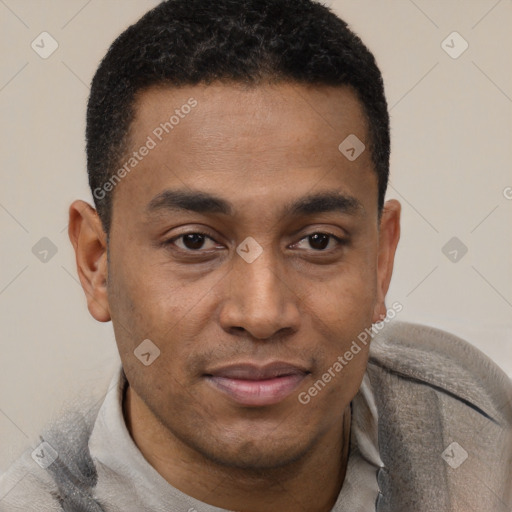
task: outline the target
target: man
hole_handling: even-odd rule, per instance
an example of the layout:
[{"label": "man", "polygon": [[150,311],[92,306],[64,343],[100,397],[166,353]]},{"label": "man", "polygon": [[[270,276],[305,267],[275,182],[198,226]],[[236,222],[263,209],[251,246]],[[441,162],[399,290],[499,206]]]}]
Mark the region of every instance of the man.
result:
[{"label": "man", "polygon": [[328,8],[309,0],[168,0],[152,10],[115,40],[93,79],[87,114],[87,151],[89,180],[96,208],[77,200],[70,206],[69,233],[91,316],[100,322],[112,321],[122,364],[103,401],[46,430],[39,445],[25,454],[3,478],[0,510],[261,512],[288,511],[506,511],[511,507],[512,390],[508,378],[480,352],[448,333],[412,324],[389,322],[402,308],[398,302],[388,309],[385,302],[400,232],[400,205],[396,200],[384,201],[389,169],[389,122],[381,75],[369,50]]}]

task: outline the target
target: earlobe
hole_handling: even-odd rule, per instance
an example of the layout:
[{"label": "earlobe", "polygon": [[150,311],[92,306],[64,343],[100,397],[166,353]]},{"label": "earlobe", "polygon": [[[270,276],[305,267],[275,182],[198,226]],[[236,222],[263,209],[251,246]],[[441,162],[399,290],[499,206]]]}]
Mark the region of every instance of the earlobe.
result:
[{"label": "earlobe", "polygon": [[392,275],[395,255],[400,236],[400,220],[401,206],[399,202],[393,199],[387,201],[384,205],[380,223],[379,238],[379,244],[377,276],[377,300],[374,308],[373,321],[374,323],[382,320],[386,317],[387,311],[385,303],[385,299],[390,283]]},{"label": "earlobe", "polygon": [[68,235],[75,251],[78,276],[86,296],[89,311],[94,318],[101,322],[106,322],[111,319],[108,302],[107,287],[108,268],[107,263],[107,249],[106,236],[99,217],[95,209],[84,201],[78,200],[72,203],[69,209],[69,218]]}]

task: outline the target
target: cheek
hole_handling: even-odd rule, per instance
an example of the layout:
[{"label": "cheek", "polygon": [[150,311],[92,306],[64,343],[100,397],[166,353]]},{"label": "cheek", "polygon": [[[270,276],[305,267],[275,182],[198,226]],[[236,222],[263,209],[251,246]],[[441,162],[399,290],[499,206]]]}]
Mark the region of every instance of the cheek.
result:
[{"label": "cheek", "polygon": [[[172,369],[172,375],[181,381],[185,379],[186,362],[197,350],[197,346],[194,342],[203,336],[202,332],[211,322],[212,284],[205,285],[200,281],[184,284],[162,266],[151,265],[139,266],[140,272],[135,272],[131,264],[124,262],[118,267],[120,272],[114,271],[109,295],[113,305],[113,323],[119,350],[123,363],[134,371],[153,374],[148,377],[154,385],[157,380],[152,376],[160,368]],[[146,339],[150,339],[160,352],[157,359],[149,367],[144,367],[134,355],[134,350]]]},{"label": "cheek", "polygon": [[343,265],[327,279],[320,282],[316,282],[302,291],[302,296],[307,297],[307,307],[329,323],[337,323],[347,326],[353,325],[366,326],[367,322],[371,322],[374,303],[376,299],[377,284],[376,267],[370,263],[362,265],[360,261],[354,264],[347,263]]},{"label": "cheek", "polygon": [[[322,346],[317,348],[316,352],[319,359],[321,374],[331,368],[336,377],[333,381],[333,388],[351,386],[356,390],[360,379],[365,370],[368,355],[369,339],[364,330],[371,328],[376,297],[376,282],[375,267],[369,271],[368,266],[358,265],[347,265],[329,280],[312,287],[304,306],[312,321],[311,331],[319,333],[323,340]],[[338,371],[332,367],[339,357],[343,357],[347,353],[349,359],[341,363],[344,368],[337,367]]]},{"label": "cheek", "polygon": [[[186,314],[198,301],[198,295],[183,285],[171,273],[167,272],[164,265],[154,264],[142,251],[138,254],[128,248],[122,248],[116,252],[117,257],[112,259],[112,277],[109,284],[109,298],[114,310],[120,321],[131,324],[135,331],[152,331],[164,321],[163,328],[170,328],[175,320]],[[129,257],[123,256],[130,253]]]}]

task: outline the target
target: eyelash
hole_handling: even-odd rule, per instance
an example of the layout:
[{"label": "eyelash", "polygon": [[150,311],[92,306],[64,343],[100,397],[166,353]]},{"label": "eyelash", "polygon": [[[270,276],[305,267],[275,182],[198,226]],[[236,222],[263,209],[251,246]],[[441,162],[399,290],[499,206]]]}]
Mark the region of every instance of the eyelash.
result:
[{"label": "eyelash", "polygon": [[[316,231],[302,237],[297,244],[311,236],[316,234],[325,235],[336,241],[337,247],[333,249],[329,250],[318,250],[312,249],[310,250],[318,254],[323,253],[329,253],[334,251],[348,244],[348,240],[337,236],[331,233],[322,231]],[[215,240],[207,233],[200,231],[190,231],[176,236],[163,242],[163,245],[167,247],[169,246],[173,246],[175,241],[180,239],[188,235],[198,235],[203,236],[215,242]],[[200,249],[196,250],[188,249],[177,248],[177,250],[183,252],[193,254],[199,254],[207,252]]]}]

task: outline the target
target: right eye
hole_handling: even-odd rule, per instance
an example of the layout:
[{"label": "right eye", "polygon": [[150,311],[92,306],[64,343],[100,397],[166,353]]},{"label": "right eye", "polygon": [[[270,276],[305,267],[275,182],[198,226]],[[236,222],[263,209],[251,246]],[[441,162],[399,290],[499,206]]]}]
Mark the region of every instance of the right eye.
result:
[{"label": "right eye", "polygon": [[[182,251],[189,252],[204,252],[199,250],[204,246],[206,239],[216,242],[208,234],[200,232],[187,232],[174,237],[164,242],[164,245],[174,245]],[[180,244],[176,243],[178,241],[182,242]]]}]

